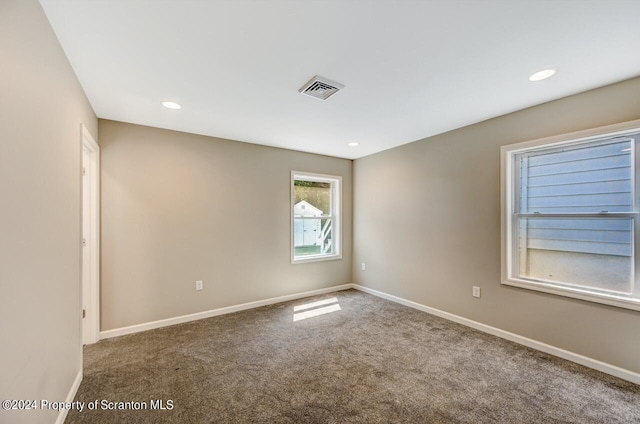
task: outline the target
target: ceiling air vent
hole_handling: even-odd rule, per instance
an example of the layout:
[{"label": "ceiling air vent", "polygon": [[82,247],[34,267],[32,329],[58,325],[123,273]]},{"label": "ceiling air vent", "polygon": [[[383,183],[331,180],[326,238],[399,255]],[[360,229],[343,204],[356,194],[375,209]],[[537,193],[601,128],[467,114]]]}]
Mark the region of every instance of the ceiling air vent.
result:
[{"label": "ceiling air vent", "polygon": [[323,100],[325,100],[345,87],[343,85],[324,78],[316,76],[308,82],[299,90],[300,93],[306,95]]}]

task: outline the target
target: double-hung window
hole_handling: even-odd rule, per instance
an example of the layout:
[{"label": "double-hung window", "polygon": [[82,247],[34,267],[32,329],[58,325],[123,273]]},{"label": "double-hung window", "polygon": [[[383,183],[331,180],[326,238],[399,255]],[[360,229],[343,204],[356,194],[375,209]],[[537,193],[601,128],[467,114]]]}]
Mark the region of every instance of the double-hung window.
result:
[{"label": "double-hung window", "polygon": [[633,309],[640,310],[640,287],[636,281],[635,269],[639,228],[637,209],[636,186],[638,181],[636,148],[640,140],[640,126],[637,121],[620,127],[636,127],[629,130],[603,129],[502,147],[502,209],[503,284],[543,291]]},{"label": "double-hung window", "polygon": [[341,177],[308,173],[293,171],[291,177],[291,218],[292,263],[297,263],[341,258]]}]

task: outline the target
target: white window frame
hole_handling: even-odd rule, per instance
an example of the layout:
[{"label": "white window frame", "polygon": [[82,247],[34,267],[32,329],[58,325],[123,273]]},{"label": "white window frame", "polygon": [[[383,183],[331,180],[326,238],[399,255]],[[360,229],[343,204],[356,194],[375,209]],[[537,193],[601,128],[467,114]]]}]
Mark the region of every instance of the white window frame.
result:
[{"label": "white window frame", "polygon": [[[546,281],[519,277],[516,272],[517,268],[513,263],[518,259],[514,241],[516,234],[514,227],[518,218],[517,214],[517,188],[515,181],[516,170],[514,164],[514,157],[519,153],[539,149],[548,149],[568,144],[588,143],[604,137],[618,137],[640,132],[640,120],[628,122],[555,136],[508,145],[501,147],[501,276],[502,284],[522,288],[594,302],[640,311],[640,299],[619,294],[564,285]],[[605,216],[612,218],[618,217],[633,218],[634,240],[632,276],[635,288],[639,283],[635,269],[639,263],[637,248],[640,244],[640,218],[636,196],[635,183],[637,179],[634,162],[632,167],[634,186],[633,212],[617,213],[609,213]],[[576,216],[571,214],[559,214],[565,216]],[[528,214],[518,214],[522,216]]]},{"label": "white window frame", "polygon": [[[291,189],[290,201],[291,261],[292,264],[298,264],[322,261],[342,259],[342,233],[341,229],[342,203],[342,177],[338,176],[305,172],[301,171],[291,171],[291,177],[290,181]],[[330,216],[332,220],[332,240],[334,244],[333,248],[334,252],[330,254],[307,255],[299,257],[295,256],[294,228],[295,180],[301,180],[331,183],[331,212]]]}]

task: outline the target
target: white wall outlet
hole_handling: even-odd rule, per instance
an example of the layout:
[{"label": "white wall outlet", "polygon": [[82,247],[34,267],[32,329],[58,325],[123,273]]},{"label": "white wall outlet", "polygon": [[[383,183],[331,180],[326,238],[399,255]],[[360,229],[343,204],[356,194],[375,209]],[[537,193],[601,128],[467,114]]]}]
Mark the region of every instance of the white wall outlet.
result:
[{"label": "white wall outlet", "polygon": [[366,269],[366,264],[363,262],[361,265],[362,272],[363,271],[367,270]]},{"label": "white wall outlet", "polygon": [[480,298],[481,296],[481,291],[480,287],[476,286],[473,286],[473,297]]},{"label": "white wall outlet", "polygon": [[196,290],[203,290],[203,280],[197,280],[196,283]]}]

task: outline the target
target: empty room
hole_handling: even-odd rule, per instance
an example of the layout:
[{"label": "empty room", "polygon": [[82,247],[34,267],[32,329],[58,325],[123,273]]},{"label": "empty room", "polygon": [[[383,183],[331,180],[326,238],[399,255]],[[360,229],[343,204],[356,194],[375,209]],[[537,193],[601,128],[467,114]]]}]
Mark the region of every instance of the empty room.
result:
[{"label": "empty room", "polygon": [[608,423],[640,423],[640,221],[640,73],[640,0],[0,0],[0,401],[0,423]]}]

